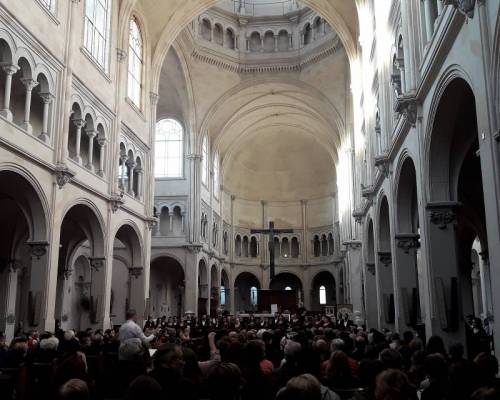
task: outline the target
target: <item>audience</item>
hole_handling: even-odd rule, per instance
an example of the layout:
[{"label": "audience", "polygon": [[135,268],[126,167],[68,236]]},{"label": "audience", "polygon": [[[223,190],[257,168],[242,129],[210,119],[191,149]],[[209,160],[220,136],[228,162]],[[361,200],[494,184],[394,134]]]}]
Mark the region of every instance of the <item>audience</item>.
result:
[{"label": "audience", "polygon": [[[397,333],[372,329],[368,331],[356,326],[343,314],[339,323],[327,315],[295,314],[286,319],[283,315],[273,318],[219,316],[215,318],[169,318],[147,319],[143,330],[137,323],[137,314],[132,310],[127,315],[127,322],[118,328],[102,330],[42,332],[33,331],[18,335],[7,345],[5,336],[0,332],[0,379],[12,374],[15,390],[7,392],[6,400],[13,398],[25,400],[48,398],[98,400],[109,398],[132,400],[166,399],[171,400],[348,400],[481,400],[500,399],[500,381],[498,377],[498,361],[484,343],[473,348],[474,359],[466,359],[464,345],[459,343],[452,344],[447,352],[443,339],[433,335],[427,343],[415,332],[407,331],[401,336]],[[483,335],[475,320],[473,332]]]}]

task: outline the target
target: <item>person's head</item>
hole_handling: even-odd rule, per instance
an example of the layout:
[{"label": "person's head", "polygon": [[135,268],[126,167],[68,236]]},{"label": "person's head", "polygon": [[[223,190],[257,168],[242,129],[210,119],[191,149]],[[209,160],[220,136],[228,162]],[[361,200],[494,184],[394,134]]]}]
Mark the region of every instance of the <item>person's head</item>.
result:
[{"label": "person's head", "polygon": [[297,342],[290,340],[285,344],[284,351],[284,355],[287,360],[291,360],[295,358],[300,352],[302,348],[301,344]]},{"label": "person's head", "polygon": [[445,356],[446,356],[446,351],[443,340],[440,336],[431,336],[428,341],[427,346],[427,354],[439,353]]},{"label": "person's head", "polygon": [[441,381],[446,380],[448,371],[448,366],[446,361],[442,354],[438,353],[428,355],[425,359],[424,364],[424,369],[426,374],[431,381]]},{"label": "person's head", "polygon": [[246,343],[243,349],[244,360],[247,367],[251,369],[255,368],[260,370],[260,362],[264,358],[265,354],[264,349],[264,345],[261,341],[257,340],[251,340]]},{"label": "person's head", "polygon": [[478,366],[480,374],[487,379],[494,379],[498,373],[499,367],[498,361],[496,357],[490,354],[484,352],[479,354],[478,354],[474,360],[474,363]]},{"label": "person's head", "polygon": [[344,351],[345,347],[345,344],[344,340],[338,338],[331,341],[330,350],[332,353],[336,351]]},{"label": "person's head", "polygon": [[129,320],[133,320],[135,322],[137,318],[137,314],[136,310],[132,309],[129,309],[126,313],[126,319]]},{"label": "person's head", "polygon": [[59,390],[59,395],[60,399],[67,400],[88,400],[90,397],[89,389],[87,383],[79,379],[71,379],[62,385]]},{"label": "person's head", "polygon": [[192,349],[188,348],[182,348],[182,349],[184,364],[183,370],[185,375],[191,376],[194,375],[201,375],[201,371],[199,367],[197,358],[196,354]]},{"label": "person's head", "polygon": [[333,377],[347,377],[351,376],[351,372],[349,363],[347,355],[342,351],[336,351],[331,354],[330,361],[329,375]]},{"label": "person's head", "polygon": [[416,393],[414,387],[410,384],[406,375],[402,371],[395,369],[388,369],[379,374],[376,379],[375,400],[409,400],[416,399]]},{"label": "person's head", "polygon": [[210,400],[232,400],[239,399],[242,376],[241,378],[241,372],[239,368],[236,364],[223,362],[213,368],[210,373],[207,380],[207,388]]},{"label": "person's head", "polygon": [[402,369],[403,365],[403,360],[401,355],[398,351],[391,349],[385,349],[380,352],[379,357],[380,361],[383,363],[384,369]]},{"label": "person's head", "polygon": [[290,379],[285,387],[279,391],[276,400],[321,400],[321,387],[319,381],[312,375],[308,374],[304,374]]},{"label": "person's head", "polygon": [[153,357],[154,368],[159,369],[164,368],[173,370],[181,374],[185,363],[183,357],[183,353],[181,347],[177,345],[170,343],[162,344]]},{"label": "person's head", "polygon": [[449,353],[451,358],[455,360],[461,360],[464,354],[464,347],[462,343],[457,343],[459,342],[452,344],[449,349]]},{"label": "person's head", "polygon": [[154,379],[146,375],[141,375],[132,381],[129,386],[126,392],[125,400],[136,400],[151,399],[155,399],[160,397],[162,392],[162,388],[160,384]]},{"label": "person's head", "polygon": [[50,351],[56,351],[58,348],[59,342],[58,338],[54,336],[49,336],[51,337],[44,337],[44,338],[40,340],[40,349]]}]

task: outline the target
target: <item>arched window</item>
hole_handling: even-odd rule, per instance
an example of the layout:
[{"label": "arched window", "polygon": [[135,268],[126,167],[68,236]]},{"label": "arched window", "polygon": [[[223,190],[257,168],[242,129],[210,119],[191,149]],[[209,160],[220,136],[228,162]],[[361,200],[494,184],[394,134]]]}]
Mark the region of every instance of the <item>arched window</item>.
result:
[{"label": "arched window", "polygon": [[218,199],[219,198],[220,182],[220,172],[219,155],[217,151],[214,156],[213,165],[213,171],[214,175],[213,182],[214,186],[213,189],[214,197]]},{"label": "arched window", "polygon": [[220,289],[220,305],[223,306],[226,304],[226,303],[225,287],[221,285]]},{"label": "arched window", "polygon": [[206,135],[205,135],[203,139],[202,146],[202,183],[207,186],[208,180],[208,139]]},{"label": "arched window", "polygon": [[155,159],[155,176],[160,177],[177,178],[182,177],[183,171],[183,129],[180,123],[173,119],[165,119],[158,122],[156,126]]},{"label": "arched window", "polygon": [[320,305],[326,305],[326,290],[325,286],[320,286],[319,291],[319,297]]},{"label": "arched window", "polygon": [[90,55],[97,63],[101,67],[107,71],[108,67],[108,41],[110,18],[111,0],[86,0],[85,5],[84,47]]},{"label": "arched window", "polygon": [[288,286],[286,287],[285,288],[286,291],[290,291],[293,289],[289,286]]},{"label": "arched window", "polygon": [[129,30],[129,40],[128,63],[128,81],[127,85],[128,93],[128,97],[138,108],[142,107],[141,101],[142,87],[143,59],[143,42],[141,33],[136,18],[132,17],[130,21]]},{"label": "arched window", "polygon": [[252,306],[256,306],[257,304],[257,297],[258,291],[256,287],[251,287],[250,292],[250,297]]}]

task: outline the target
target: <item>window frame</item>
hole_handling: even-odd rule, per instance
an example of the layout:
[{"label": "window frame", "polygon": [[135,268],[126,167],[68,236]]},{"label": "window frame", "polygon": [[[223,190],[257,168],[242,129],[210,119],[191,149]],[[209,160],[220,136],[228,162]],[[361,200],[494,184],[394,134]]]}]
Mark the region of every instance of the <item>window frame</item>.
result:
[{"label": "window frame", "polygon": [[[85,0],[84,9],[83,38],[82,42],[83,42],[82,48],[84,52],[97,67],[107,75],[109,73],[110,55],[111,27],[111,20],[113,4],[111,0]],[[99,60],[98,56],[94,52],[95,47],[96,23],[96,4],[100,2],[101,6],[103,1],[106,5],[105,10],[105,21],[104,44],[103,65]],[[94,10],[93,20],[90,20],[87,15],[87,6],[90,1],[94,3]],[[88,20],[92,26],[92,38],[90,41],[90,47],[87,42],[88,32]]]},{"label": "window frame", "polygon": [[325,285],[321,285],[319,288],[319,304],[322,305],[327,305],[327,294],[326,287]]},{"label": "window frame", "polygon": [[[154,168],[154,173],[155,179],[166,180],[177,180],[184,179],[185,168],[184,164],[185,148],[185,132],[183,124],[178,120],[174,118],[167,117],[161,119],[156,122],[155,131],[155,150],[154,159],[155,163]],[[157,172],[158,165],[157,162],[159,158],[158,155],[158,144],[160,140],[158,140],[159,131],[158,126],[162,121],[172,121],[177,124],[180,129],[180,140],[170,140],[172,142],[180,142],[179,150],[180,152],[179,157],[175,157],[179,160],[180,171],[179,175],[171,175],[165,174],[168,170],[168,143],[169,141],[168,139],[169,132],[165,132],[166,139],[160,142],[165,142],[164,157],[164,162],[165,166],[162,175],[158,175]]]},{"label": "window frame", "polygon": [[[144,34],[139,20],[136,15],[131,15],[129,22],[128,54],[127,71],[127,99],[136,107],[141,111],[143,110],[144,101],[143,100],[145,75],[144,54]],[[131,24],[135,24],[140,42],[140,56],[137,52],[132,44],[132,39],[131,34],[132,28]],[[140,65],[139,80],[137,78],[131,71],[131,59],[137,60]],[[138,103],[136,103],[131,95],[131,78],[138,87]]]}]

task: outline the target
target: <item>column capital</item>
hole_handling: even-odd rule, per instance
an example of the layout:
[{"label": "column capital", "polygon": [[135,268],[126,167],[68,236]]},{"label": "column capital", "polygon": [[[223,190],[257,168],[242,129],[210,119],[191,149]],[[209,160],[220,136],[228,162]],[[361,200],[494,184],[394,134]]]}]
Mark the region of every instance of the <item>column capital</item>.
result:
[{"label": "column capital", "polygon": [[380,263],[384,265],[385,267],[389,267],[392,263],[392,255],[390,251],[389,252],[385,251],[379,251],[378,254],[379,259]]},{"label": "column capital", "polygon": [[39,95],[41,98],[44,104],[50,104],[53,100],[56,97],[52,94],[47,92],[48,93],[39,93]]},{"label": "column capital", "polygon": [[21,81],[25,87],[27,91],[32,91],[32,89],[39,85],[39,82],[31,78],[22,78]]},{"label": "column capital", "polygon": [[85,132],[90,139],[91,139],[95,138],[98,134],[99,133],[95,130],[93,129],[89,129],[85,131]]},{"label": "column capital", "polygon": [[1,66],[4,72],[8,75],[12,75],[19,71],[20,67],[16,65],[12,64],[4,63],[6,64],[1,64]]},{"label": "column capital", "polygon": [[31,255],[32,257],[36,257],[38,260],[42,257],[47,253],[47,248],[50,244],[46,241],[30,241],[32,242],[27,242],[27,245],[30,247],[31,251]]},{"label": "column capital", "polygon": [[457,223],[458,211],[459,207],[460,209],[461,204],[457,202],[435,202],[433,203],[428,203],[426,207],[429,214],[430,222],[435,225],[437,225],[439,229],[443,230],[447,228],[448,225]]},{"label": "column capital", "polygon": [[130,169],[134,169],[136,166],[137,165],[135,161],[131,160],[128,160],[126,163],[126,164]]},{"label": "column capital", "polygon": [[120,48],[116,48],[117,59],[119,63],[122,63],[126,59],[128,54],[126,50]]},{"label": "column capital", "polygon": [[359,240],[347,240],[349,241],[344,241],[342,244],[345,246],[348,251],[356,251],[362,248],[362,242]]},{"label": "column capital", "polygon": [[127,162],[128,158],[128,155],[126,154],[121,154],[120,156],[120,160],[123,162]]},{"label": "column capital", "polygon": [[367,270],[371,275],[375,276],[376,271],[375,264],[376,263],[366,263],[366,266]]},{"label": "column capital", "polygon": [[153,105],[157,105],[159,100],[159,94],[154,92],[150,92],[150,96],[151,104]]},{"label": "column capital", "polygon": [[89,261],[91,268],[92,268],[97,271],[102,270],[100,269],[104,268],[106,260],[104,257],[89,257]]},{"label": "column capital", "polygon": [[75,118],[77,119],[72,119],[73,124],[75,125],[77,129],[81,129],[86,126],[86,122],[85,120],[80,118]]},{"label": "column capital", "polygon": [[129,268],[129,272],[130,276],[135,278],[136,279],[137,279],[142,275],[143,271],[144,268],[141,266],[137,266]]},{"label": "column capital", "polygon": [[200,161],[202,160],[202,156],[201,154],[194,153],[190,154],[187,154],[185,158],[191,161]]},{"label": "column capital", "polygon": [[55,170],[56,182],[59,187],[59,189],[62,189],[66,184],[70,182],[73,177],[75,176],[75,172],[71,171],[65,164],[60,164],[56,165]]},{"label": "column capital", "polygon": [[97,142],[100,147],[104,147],[107,143],[107,141],[106,137],[99,135],[98,134],[97,141]]},{"label": "column capital", "polygon": [[395,237],[397,243],[397,247],[401,249],[408,255],[411,249],[416,249],[420,248],[420,235],[413,233],[399,233],[401,234],[396,234]]}]

